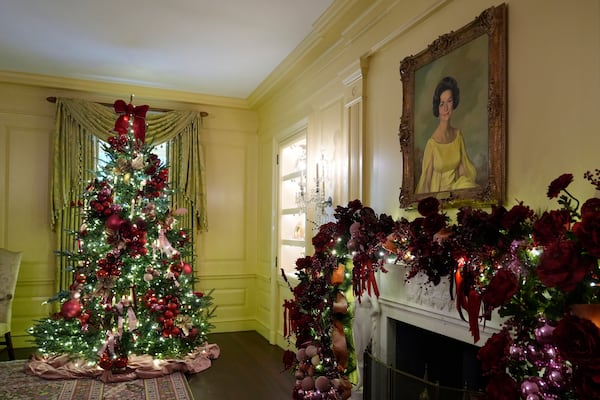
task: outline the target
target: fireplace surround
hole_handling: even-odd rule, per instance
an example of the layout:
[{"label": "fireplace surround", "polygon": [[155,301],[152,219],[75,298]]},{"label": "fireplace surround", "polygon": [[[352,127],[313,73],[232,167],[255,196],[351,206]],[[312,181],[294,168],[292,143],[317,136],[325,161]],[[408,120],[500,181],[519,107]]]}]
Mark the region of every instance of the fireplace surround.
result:
[{"label": "fireplace surround", "polygon": [[[474,343],[467,323],[461,319],[450,293],[450,281],[444,278],[439,285],[428,284],[426,275],[418,275],[407,282],[405,266],[392,264],[386,266],[387,273],[381,273],[378,277],[380,292],[378,300],[380,313],[373,328],[373,334],[371,350],[374,357],[391,367],[422,378],[425,374],[425,364],[427,364],[427,379],[433,382],[437,381],[440,385],[460,388],[481,389],[484,382],[479,369],[479,362],[476,357],[479,346],[483,345],[492,334],[500,330],[501,318],[496,314],[492,316],[492,320],[480,325],[481,338],[478,343]],[[377,376],[370,376],[371,382],[376,384]]]}]

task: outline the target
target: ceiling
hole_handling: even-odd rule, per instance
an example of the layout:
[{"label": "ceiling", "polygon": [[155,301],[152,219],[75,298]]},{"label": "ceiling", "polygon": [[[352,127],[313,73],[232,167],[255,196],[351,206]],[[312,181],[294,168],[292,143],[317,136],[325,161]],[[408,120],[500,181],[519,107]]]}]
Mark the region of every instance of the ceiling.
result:
[{"label": "ceiling", "polygon": [[313,24],[334,0],[172,0],[168,1],[114,0],[3,0],[0,15],[0,71],[20,72],[132,85],[246,99],[260,84],[302,41],[311,31]]}]

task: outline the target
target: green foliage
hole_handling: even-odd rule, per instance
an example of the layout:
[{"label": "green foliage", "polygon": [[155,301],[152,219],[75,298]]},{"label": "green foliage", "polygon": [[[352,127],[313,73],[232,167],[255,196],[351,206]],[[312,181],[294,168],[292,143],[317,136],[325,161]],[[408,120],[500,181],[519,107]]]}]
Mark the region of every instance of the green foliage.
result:
[{"label": "green foliage", "polygon": [[[73,205],[81,211],[81,228],[72,234],[77,251],[60,254],[67,260],[68,268],[73,274],[73,282],[68,291],[61,292],[48,301],[59,303],[60,311],[45,319],[38,321],[30,330],[34,342],[43,353],[55,355],[65,354],[97,363],[104,353],[109,360],[124,356],[149,354],[157,358],[181,358],[206,342],[207,336],[213,326],[211,322],[214,313],[212,293],[194,292],[193,249],[190,232],[177,221],[181,212],[171,204],[172,189],[168,185],[168,168],[153,152],[153,147],[143,143],[131,133],[110,138],[106,150],[108,159],[81,195],[78,203]],[[112,366],[109,361],[101,366],[107,369]]]}]

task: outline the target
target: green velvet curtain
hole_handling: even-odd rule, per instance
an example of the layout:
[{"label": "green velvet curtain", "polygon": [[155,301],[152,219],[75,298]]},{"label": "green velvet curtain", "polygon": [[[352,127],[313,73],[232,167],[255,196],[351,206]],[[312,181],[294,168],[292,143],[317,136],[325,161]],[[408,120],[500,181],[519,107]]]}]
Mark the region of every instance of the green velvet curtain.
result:
[{"label": "green velvet curtain", "polygon": [[[90,180],[94,178],[97,159],[97,139],[105,141],[114,134],[112,130],[117,117],[113,109],[100,104],[76,99],[58,98],[56,104],[56,121],[53,144],[54,148],[50,203],[52,229],[57,232],[58,248],[62,251],[70,251],[74,247],[72,232],[78,230],[81,223],[78,209],[70,206],[71,202],[77,202]],[[171,201],[176,208],[188,208],[188,213],[180,221],[182,226],[192,229],[193,233],[207,230],[205,178],[202,146],[200,141],[201,113],[196,111],[170,111],[162,113],[149,113],[146,117],[146,142],[156,145],[169,142],[169,162],[171,187],[176,191]],[[60,290],[67,290],[71,283],[70,274],[65,271],[65,257],[58,257],[57,282]]]}]

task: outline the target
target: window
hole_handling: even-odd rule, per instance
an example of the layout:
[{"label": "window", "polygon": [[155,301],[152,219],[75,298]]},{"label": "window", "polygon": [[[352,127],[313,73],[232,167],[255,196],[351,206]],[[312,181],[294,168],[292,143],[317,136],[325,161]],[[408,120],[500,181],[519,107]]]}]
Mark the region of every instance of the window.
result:
[{"label": "window", "polygon": [[[96,170],[101,169],[108,161],[108,155],[104,147],[109,145],[105,142],[98,139],[97,146],[98,144],[98,152],[97,150],[98,157],[96,165]],[[152,152],[158,156],[162,163],[168,164],[168,142],[166,142],[161,144],[154,147]]]}]

